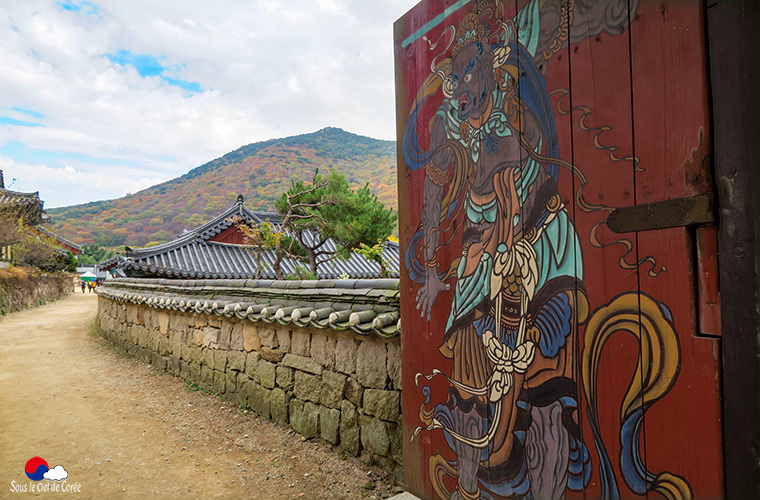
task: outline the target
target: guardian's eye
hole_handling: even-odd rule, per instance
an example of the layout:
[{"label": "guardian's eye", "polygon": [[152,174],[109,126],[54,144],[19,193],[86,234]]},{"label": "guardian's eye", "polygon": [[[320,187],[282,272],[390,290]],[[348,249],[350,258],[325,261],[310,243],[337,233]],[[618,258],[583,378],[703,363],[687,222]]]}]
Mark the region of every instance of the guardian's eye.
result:
[{"label": "guardian's eye", "polygon": [[468,83],[472,80],[473,76],[473,74],[471,73],[467,73],[464,78],[464,80],[467,84]]}]

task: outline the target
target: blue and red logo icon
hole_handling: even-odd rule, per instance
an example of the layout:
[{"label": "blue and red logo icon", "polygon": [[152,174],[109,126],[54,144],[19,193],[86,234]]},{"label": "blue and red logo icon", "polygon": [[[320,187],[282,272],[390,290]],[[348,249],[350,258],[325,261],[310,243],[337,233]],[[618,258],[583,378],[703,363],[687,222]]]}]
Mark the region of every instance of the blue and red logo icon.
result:
[{"label": "blue and red logo icon", "polygon": [[26,462],[25,469],[26,474],[32,481],[38,481],[42,480],[44,475],[49,469],[48,465],[46,461],[40,457],[33,457]]}]

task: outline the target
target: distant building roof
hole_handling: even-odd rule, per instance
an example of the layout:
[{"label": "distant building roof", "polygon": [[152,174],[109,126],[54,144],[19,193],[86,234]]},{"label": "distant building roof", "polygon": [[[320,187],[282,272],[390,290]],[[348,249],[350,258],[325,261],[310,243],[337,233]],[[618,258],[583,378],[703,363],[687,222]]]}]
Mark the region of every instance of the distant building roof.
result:
[{"label": "distant building roof", "polygon": [[[259,266],[251,247],[241,245],[211,241],[213,237],[232,226],[230,218],[236,215],[251,226],[268,220],[278,229],[282,222],[281,216],[273,212],[254,212],[245,207],[241,195],[236,203],[214,219],[193,230],[185,232],[174,240],[154,247],[139,249],[126,248],[126,256],[116,256],[100,264],[100,270],[120,270],[119,274],[137,277],[152,277],[222,279],[234,279],[251,278],[256,275],[256,268],[260,267],[259,275],[260,279],[276,279],[273,267],[275,256],[274,250],[261,249]],[[350,278],[375,278],[380,276],[380,266],[353,252],[348,260],[335,259],[318,264],[318,279],[334,279],[342,276]],[[399,277],[399,248],[397,243],[389,242],[385,245],[383,256],[391,277]],[[295,271],[295,264],[290,258],[283,258],[281,268],[285,275],[292,275]],[[325,244],[325,250],[333,252],[337,249],[333,241],[329,240]]]},{"label": "distant building roof", "polygon": [[71,252],[76,255],[84,253],[82,247],[68,240],[53,232],[48,230],[41,225],[38,225],[36,228],[38,231],[54,239],[63,247]]},{"label": "distant building roof", "polygon": [[0,209],[9,209],[17,211],[28,210],[34,221],[49,221],[49,216],[43,212],[43,207],[44,202],[39,197],[39,192],[29,193],[24,193],[12,191],[0,187]]},{"label": "distant building roof", "polygon": [[15,206],[20,205],[42,205],[42,201],[39,197],[39,192],[30,193],[26,193],[11,191],[0,187],[0,204],[5,205],[11,205]]},{"label": "distant building roof", "polygon": [[76,274],[80,275],[89,272],[95,275],[99,279],[105,279],[109,277],[107,273],[98,269],[96,265],[85,265],[76,267]]},{"label": "distant building roof", "polygon": [[[203,240],[209,240],[226,229],[234,225],[229,221],[232,217],[237,216],[250,226],[269,221],[278,229],[282,222],[282,217],[276,212],[267,212],[263,211],[257,212],[252,211],[243,204],[243,196],[239,194],[236,203],[230,207],[225,212],[188,233],[195,234],[199,238]],[[164,245],[160,245],[149,250],[153,250]],[[172,242],[165,244],[169,246]],[[179,238],[188,234],[186,233]]]},{"label": "distant building roof", "polygon": [[[49,222],[50,219],[48,215],[44,213],[43,207],[44,203],[39,196],[39,192],[27,193],[12,191],[5,188],[3,172],[0,169],[0,209],[10,209],[19,212],[19,216],[24,216],[25,222],[29,224],[33,224],[39,222]],[[27,210],[30,212],[25,213],[21,212]]]}]

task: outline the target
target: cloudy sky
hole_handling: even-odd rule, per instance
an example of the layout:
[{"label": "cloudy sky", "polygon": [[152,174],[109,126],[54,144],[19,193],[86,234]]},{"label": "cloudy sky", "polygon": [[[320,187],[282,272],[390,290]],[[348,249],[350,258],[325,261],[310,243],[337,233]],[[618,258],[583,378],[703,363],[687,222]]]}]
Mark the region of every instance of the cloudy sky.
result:
[{"label": "cloudy sky", "polygon": [[247,143],[316,131],[329,125],[378,139],[395,139],[392,23],[410,9],[418,0],[147,0],[0,0],[0,169],[4,170],[6,187],[18,191],[39,191],[48,208],[118,197],[178,176]]}]

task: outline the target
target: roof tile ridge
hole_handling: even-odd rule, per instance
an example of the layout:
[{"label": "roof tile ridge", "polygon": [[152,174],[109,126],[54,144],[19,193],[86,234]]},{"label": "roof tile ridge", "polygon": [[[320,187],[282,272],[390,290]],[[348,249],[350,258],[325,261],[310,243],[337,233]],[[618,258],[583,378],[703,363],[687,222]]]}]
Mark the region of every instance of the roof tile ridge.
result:
[{"label": "roof tile ridge", "polygon": [[198,236],[194,231],[193,231],[182,234],[173,240],[153,247],[145,248],[132,249],[131,253],[128,257],[135,258],[145,258],[154,256],[161,253],[179,248],[195,241]]},{"label": "roof tile ridge", "polygon": [[0,193],[7,193],[13,195],[27,197],[35,197],[39,200],[39,191],[31,192],[22,192],[14,191],[4,188],[0,188]]},{"label": "roof tile ridge", "polygon": [[81,249],[81,246],[69,240],[50,230],[46,228],[40,223],[37,228],[47,234],[53,237],[59,241],[75,248]]},{"label": "roof tile ridge", "polygon": [[217,216],[207,222],[196,228],[192,231],[200,235],[214,228],[232,216],[237,214],[239,205],[240,204],[236,203],[229,207]]}]

